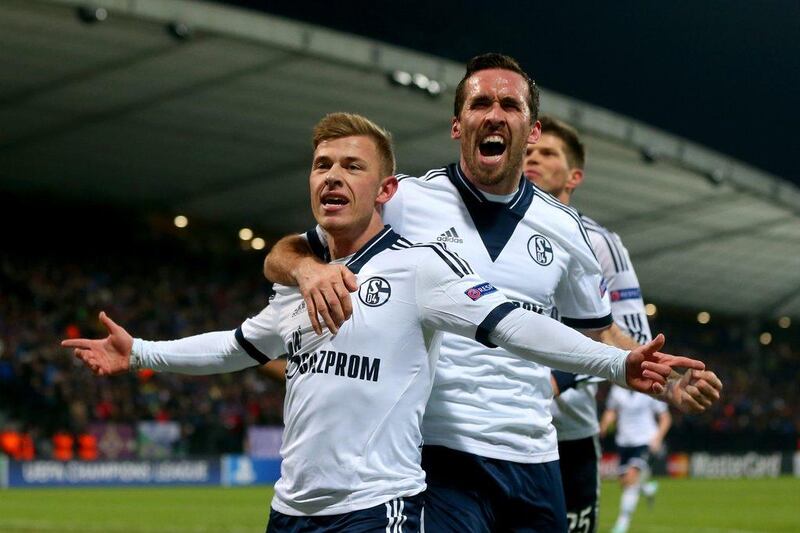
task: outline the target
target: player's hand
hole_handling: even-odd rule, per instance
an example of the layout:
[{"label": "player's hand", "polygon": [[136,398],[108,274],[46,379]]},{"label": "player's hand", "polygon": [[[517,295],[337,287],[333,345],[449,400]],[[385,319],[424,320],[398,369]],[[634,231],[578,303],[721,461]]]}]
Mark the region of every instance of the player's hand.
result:
[{"label": "player's hand", "polygon": [[665,390],[666,381],[674,368],[684,368],[696,370],[704,370],[705,366],[703,362],[686,357],[671,355],[657,351],[663,347],[665,340],[663,334],[659,334],[650,342],[631,351],[626,360],[626,382],[631,389],[644,393],[657,394],[662,394]]},{"label": "player's hand", "polygon": [[358,289],[355,275],[345,266],[340,264],[321,264],[316,260],[309,258],[300,261],[294,275],[301,293],[305,301],[312,327],[317,334],[322,334],[322,328],[319,320],[320,316],[331,333],[336,334],[342,323],[352,315],[352,305],[349,293]]},{"label": "player's hand", "polygon": [[129,333],[110,319],[104,312],[100,312],[99,318],[110,334],[106,338],[97,340],[85,339],[71,339],[62,341],[61,346],[74,349],[74,355],[78,358],[97,375],[101,376],[118,374],[123,372],[127,372],[130,367],[130,362],[133,339]]},{"label": "player's hand", "polygon": [[707,370],[688,370],[682,375],[676,375],[668,380],[667,389],[664,399],[683,413],[692,414],[702,413],[720,399],[720,395],[722,388],[722,383],[713,371]]}]

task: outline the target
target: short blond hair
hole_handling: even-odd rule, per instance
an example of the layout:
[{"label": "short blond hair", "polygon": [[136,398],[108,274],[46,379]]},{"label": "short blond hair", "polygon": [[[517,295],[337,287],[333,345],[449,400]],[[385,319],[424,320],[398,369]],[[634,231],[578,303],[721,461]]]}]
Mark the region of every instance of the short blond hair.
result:
[{"label": "short blond hair", "polygon": [[312,139],[313,149],[315,150],[321,142],[352,136],[367,136],[375,142],[382,165],[381,169],[384,176],[394,175],[396,167],[396,162],[390,133],[365,117],[361,115],[350,113],[338,112],[326,115],[314,127]]}]

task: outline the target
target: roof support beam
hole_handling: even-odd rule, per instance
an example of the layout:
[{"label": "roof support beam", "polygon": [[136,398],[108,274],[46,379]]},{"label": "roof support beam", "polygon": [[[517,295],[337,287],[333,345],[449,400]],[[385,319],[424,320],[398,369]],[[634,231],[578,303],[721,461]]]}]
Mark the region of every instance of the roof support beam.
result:
[{"label": "roof support beam", "polygon": [[177,98],[210,88],[216,85],[234,80],[257,73],[262,73],[286,64],[297,59],[301,55],[291,52],[287,52],[280,56],[226,73],[217,76],[213,76],[179,88],[170,90],[105,110],[78,116],[58,125],[14,139],[0,143],[0,152],[18,148],[25,145],[38,142],[126,115]]},{"label": "roof support beam", "polygon": [[[36,86],[29,86],[0,97],[0,107],[15,107],[46,93],[61,90],[73,84],[83,82],[99,76],[123,70],[162,56],[179,49],[180,45],[174,42],[167,45],[156,46],[142,50],[129,56],[112,60],[93,67],[77,71],[69,74],[40,84]],[[203,38],[197,35],[196,40]]]},{"label": "roof support beam", "polygon": [[742,194],[736,191],[728,191],[721,194],[713,194],[700,197],[690,202],[676,205],[671,205],[665,206],[659,209],[646,211],[639,214],[604,220],[603,225],[614,229],[614,231],[622,232],[629,227],[634,228],[639,228],[643,224],[656,224],[666,220],[672,219],[676,216],[684,213],[689,214],[693,214],[700,210],[706,210],[711,206],[725,204],[734,201]]},{"label": "roof support beam", "polygon": [[756,235],[773,229],[776,224],[796,223],[795,217],[790,214],[786,214],[760,222],[759,225],[753,225],[721,230],[709,233],[703,236],[685,240],[665,246],[661,246],[648,250],[637,252],[632,252],[631,257],[633,261],[641,261],[650,260],[672,252],[678,250],[685,250],[699,246],[713,241],[717,241],[749,235]]}]

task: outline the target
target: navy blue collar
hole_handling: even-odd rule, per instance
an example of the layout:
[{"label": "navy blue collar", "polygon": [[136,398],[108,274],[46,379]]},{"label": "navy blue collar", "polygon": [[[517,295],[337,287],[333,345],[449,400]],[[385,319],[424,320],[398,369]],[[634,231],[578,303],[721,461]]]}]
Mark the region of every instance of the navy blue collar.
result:
[{"label": "navy blue collar", "polygon": [[447,167],[447,173],[450,180],[457,188],[465,203],[472,202],[480,204],[486,203],[501,206],[515,213],[520,217],[524,215],[531,203],[534,195],[533,186],[523,175],[520,178],[518,189],[512,199],[506,203],[493,202],[487,199],[483,193],[468,179],[458,163],[453,163]]},{"label": "navy blue collar", "polygon": [[361,268],[374,256],[388,248],[393,244],[397,242],[400,237],[397,233],[393,231],[390,225],[385,225],[381,231],[366,243],[353,255],[346,265],[354,274],[358,274]]},{"label": "navy blue collar", "polygon": [[534,196],[534,191],[533,187],[523,174],[520,178],[518,191],[508,203],[491,202],[484,195],[465,175],[459,164],[455,163],[447,166],[447,173],[448,177],[458,191],[468,210],[478,232],[492,261],[496,260],[509,240],[519,222],[524,216],[530,206]]},{"label": "navy blue collar", "polygon": [[[357,274],[362,267],[373,257],[396,242],[400,237],[397,233],[392,230],[390,225],[384,225],[383,229],[366,243],[347,261],[346,265],[353,273]],[[313,252],[318,258],[326,263],[331,261],[330,253],[327,243],[323,243],[320,239],[315,228],[308,231],[306,235],[309,245]]]}]

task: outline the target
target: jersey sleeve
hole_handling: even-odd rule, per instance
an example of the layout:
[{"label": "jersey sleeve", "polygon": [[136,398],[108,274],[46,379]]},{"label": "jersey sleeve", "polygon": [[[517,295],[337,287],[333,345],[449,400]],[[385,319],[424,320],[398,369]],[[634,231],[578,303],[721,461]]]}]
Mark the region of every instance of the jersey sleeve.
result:
[{"label": "jersey sleeve", "polygon": [[490,347],[495,347],[489,340],[488,336],[498,323],[516,307],[493,286],[476,275],[467,262],[438,243],[417,246],[430,250],[416,268],[416,299],[422,323],[431,329],[440,330],[472,338]]},{"label": "jersey sleeve", "polygon": [[608,327],[612,322],[611,310],[605,282],[600,266],[589,244],[585,229],[582,224],[578,221],[575,237],[571,240],[575,244],[570,251],[570,257],[567,274],[561,281],[556,289],[555,296],[555,303],[563,323],[577,329],[602,329]]},{"label": "jersey sleeve", "polygon": [[618,235],[610,232],[596,231],[590,231],[589,236],[606,280],[612,313],[614,320],[620,328],[638,342],[643,344],[650,341],[652,336],[648,321],[638,278],[631,262],[629,254]]},{"label": "jersey sleeve", "polygon": [[131,355],[131,368],[148,368],[159,371],[196,375],[203,375],[232,372],[267,362],[285,353],[278,331],[278,306],[274,301],[258,315],[247,320],[237,330],[211,332],[169,341],[149,341],[141,339],[134,339]]},{"label": "jersey sleeve", "polygon": [[[244,321],[235,331],[235,338],[240,347],[253,359],[259,363],[263,364],[287,352],[279,331],[280,313],[283,298],[278,293],[271,301],[259,314]],[[279,292],[281,286],[276,286]]]}]

